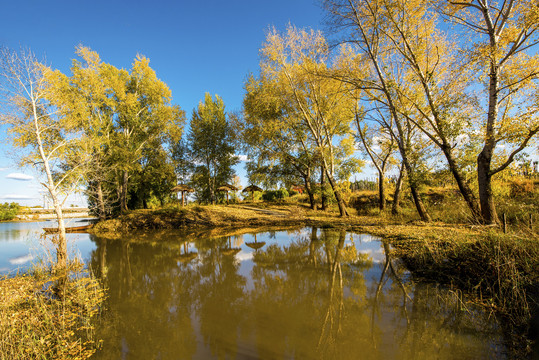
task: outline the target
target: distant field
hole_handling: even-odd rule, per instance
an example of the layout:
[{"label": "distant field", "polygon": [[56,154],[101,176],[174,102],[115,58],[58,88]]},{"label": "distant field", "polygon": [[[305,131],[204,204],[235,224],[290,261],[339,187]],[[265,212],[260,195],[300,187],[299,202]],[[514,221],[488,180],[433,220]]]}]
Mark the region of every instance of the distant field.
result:
[{"label": "distant field", "polygon": [[[56,218],[54,211],[54,209],[34,208],[22,208],[20,212],[14,220],[37,220],[52,219]],[[89,217],[89,209],[86,207],[70,207],[63,209],[63,213],[65,218],[85,217]]]}]

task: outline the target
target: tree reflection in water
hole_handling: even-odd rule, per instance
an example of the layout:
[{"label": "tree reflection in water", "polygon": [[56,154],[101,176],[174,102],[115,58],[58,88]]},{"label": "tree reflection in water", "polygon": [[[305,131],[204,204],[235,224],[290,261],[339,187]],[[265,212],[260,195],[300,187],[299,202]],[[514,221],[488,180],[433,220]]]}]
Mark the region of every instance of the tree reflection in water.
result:
[{"label": "tree reflection in water", "polygon": [[103,348],[95,357],[110,359],[124,358],[173,359],[208,358],[387,359],[416,359],[491,358],[502,357],[499,332],[494,321],[486,314],[466,308],[456,294],[432,285],[412,283],[406,270],[393,258],[388,244],[341,231],[312,228],[289,231],[257,234],[258,239],[248,234],[215,238],[194,235],[189,237],[179,234],[164,234],[152,238],[149,234],[129,240],[105,240],[94,237],[97,247],[92,256],[92,265],[109,290],[108,307],[99,330],[104,341]]}]

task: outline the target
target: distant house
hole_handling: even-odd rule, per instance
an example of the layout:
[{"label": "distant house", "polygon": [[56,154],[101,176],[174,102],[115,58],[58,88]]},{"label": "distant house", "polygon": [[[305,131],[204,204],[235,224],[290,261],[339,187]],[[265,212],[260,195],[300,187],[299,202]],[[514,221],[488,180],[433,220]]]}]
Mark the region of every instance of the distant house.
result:
[{"label": "distant house", "polygon": [[304,186],[298,185],[293,185],[290,190],[293,191],[300,193],[298,194],[303,194],[304,190],[305,190]]}]

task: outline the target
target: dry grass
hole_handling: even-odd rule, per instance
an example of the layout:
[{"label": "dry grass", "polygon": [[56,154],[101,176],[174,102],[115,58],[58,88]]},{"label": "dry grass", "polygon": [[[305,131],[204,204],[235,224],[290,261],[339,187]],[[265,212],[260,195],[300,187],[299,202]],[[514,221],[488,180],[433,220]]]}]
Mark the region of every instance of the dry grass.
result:
[{"label": "dry grass", "polygon": [[58,277],[39,271],[32,275],[20,275],[10,278],[0,278],[0,359],[87,359],[94,353],[99,342],[95,340],[91,319],[98,311],[100,305],[104,299],[104,293],[97,281],[86,276],[80,276],[67,282],[62,298],[56,296],[52,285],[58,281]]}]

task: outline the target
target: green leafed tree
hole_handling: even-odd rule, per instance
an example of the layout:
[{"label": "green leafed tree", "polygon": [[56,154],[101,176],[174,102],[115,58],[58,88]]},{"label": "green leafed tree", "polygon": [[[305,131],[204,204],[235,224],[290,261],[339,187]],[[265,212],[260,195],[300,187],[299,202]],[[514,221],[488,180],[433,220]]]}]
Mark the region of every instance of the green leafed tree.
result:
[{"label": "green leafed tree", "polygon": [[121,210],[127,210],[129,187],[129,178],[135,173],[143,170],[145,157],[163,146],[166,141],[175,142],[180,138],[184,120],[184,112],[177,106],[171,104],[171,92],[167,85],[157,77],[156,73],[149,65],[149,60],[143,56],[138,55],[134,62],[130,74],[123,70],[119,70],[113,89],[117,103],[116,108],[117,117],[114,128],[114,138],[112,150],[116,157],[116,167],[119,171],[119,194]]},{"label": "green leafed tree", "polygon": [[[87,164],[86,183],[89,204],[95,207],[100,219],[114,209],[127,210],[129,201],[131,206],[145,206],[150,198],[164,199],[168,193],[164,188],[175,186],[171,170],[171,162],[165,149],[167,144],[175,143],[181,136],[185,117],[183,111],[177,106],[171,104],[171,92],[165,83],[159,79],[149,65],[149,59],[138,55],[130,72],[115,67],[102,61],[97,53],[80,45],[77,49],[78,59],[74,60],[70,77],[58,71],[47,73],[47,79],[50,85],[49,97],[62,116],[73,120],[78,131],[86,137],[92,161]],[[173,179],[164,184],[165,179]],[[154,187],[153,180],[157,182]]]},{"label": "green leafed tree", "polygon": [[241,131],[242,141],[249,159],[246,166],[250,182],[262,185],[267,188],[274,188],[279,184],[303,183],[309,197],[311,209],[315,209],[313,176],[319,161],[313,149],[311,149],[304,133],[297,128],[289,126],[286,109],[287,105],[286,99],[279,91],[275,83],[263,77],[257,78],[250,76],[245,85],[246,93],[243,101],[244,121],[238,124]]},{"label": "green leafed tree", "polygon": [[204,99],[193,112],[189,132],[187,138],[194,167],[191,180],[196,192],[197,200],[214,204],[216,200],[216,188],[226,183],[230,183],[235,173],[233,167],[240,161],[235,154],[235,137],[226,112],[223,100],[217,94],[214,98],[207,92]]}]

